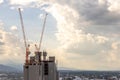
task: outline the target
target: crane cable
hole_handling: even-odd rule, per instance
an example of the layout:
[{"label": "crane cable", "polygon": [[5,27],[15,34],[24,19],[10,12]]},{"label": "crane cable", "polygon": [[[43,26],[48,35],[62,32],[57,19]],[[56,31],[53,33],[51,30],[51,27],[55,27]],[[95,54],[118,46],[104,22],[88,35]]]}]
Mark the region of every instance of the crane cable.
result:
[{"label": "crane cable", "polygon": [[44,32],[45,28],[45,25],[47,17],[48,14],[46,12],[43,25],[41,36],[40,39],[39,48],[38,46],[38,51],[40,51],[42,42]]}]

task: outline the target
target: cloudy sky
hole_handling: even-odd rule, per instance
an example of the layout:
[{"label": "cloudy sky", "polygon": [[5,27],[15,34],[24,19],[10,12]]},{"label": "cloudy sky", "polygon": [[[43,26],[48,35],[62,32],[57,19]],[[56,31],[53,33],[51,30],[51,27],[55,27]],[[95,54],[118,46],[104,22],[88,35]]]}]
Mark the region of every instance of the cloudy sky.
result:
[{"label": "cloudy sky", "polygon": [[3,64],[14,66],[19,66],[23,64],[25,59],[25,51],[19,17],[18,8],[22,8],[22,12],[24,20],[25,29],[28,43],[31,45],[30,49],[32,53],[30,54],[34,56],[34,44],[38,44],[42,27],[45,12],[46,13],[48,13],[45,32],[44,39],[43,37],[42,49],[47,50],[49,56],[50,55],[55,55],[58,63],[57,63],[59,67],[65,67],[74,69],[87,70],[120,70],[120,31],[119,33],[120,27],[120,0],[0,0],[0,63]]}]

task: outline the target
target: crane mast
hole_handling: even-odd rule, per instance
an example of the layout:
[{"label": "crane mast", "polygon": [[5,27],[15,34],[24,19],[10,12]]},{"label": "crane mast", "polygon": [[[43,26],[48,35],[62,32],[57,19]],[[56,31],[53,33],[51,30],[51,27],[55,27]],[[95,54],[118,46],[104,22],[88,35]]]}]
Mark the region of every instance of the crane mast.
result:
[{"label": "crane mast", "polygon": [[19,10],[18,8],[19,12],[21,24],[23,34],[24,42],[26,50],[26,61],[25,59],[26,63],[27,65],[28,63],[28,57],[30,53],[29,48],[30,45],[27,45],[25,33],[23,20],[22,15],[20,7]]}]

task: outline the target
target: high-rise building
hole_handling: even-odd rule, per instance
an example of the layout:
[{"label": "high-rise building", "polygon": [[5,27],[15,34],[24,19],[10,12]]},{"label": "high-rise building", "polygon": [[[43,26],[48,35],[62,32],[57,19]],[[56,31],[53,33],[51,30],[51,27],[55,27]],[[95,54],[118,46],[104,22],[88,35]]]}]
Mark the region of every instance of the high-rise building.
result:
[{"label": "high-rise building", "polygon": [[[35,56],[31,56],[30,59],[27,64],[25,62],[24,67],[24,80],[58,80],[58,73],[55,61],[55,57],[54,56],[50,56],[47,60],[47,52],[35,52]],[[43,58],[42,60],[42,56],[43,54]]]}]

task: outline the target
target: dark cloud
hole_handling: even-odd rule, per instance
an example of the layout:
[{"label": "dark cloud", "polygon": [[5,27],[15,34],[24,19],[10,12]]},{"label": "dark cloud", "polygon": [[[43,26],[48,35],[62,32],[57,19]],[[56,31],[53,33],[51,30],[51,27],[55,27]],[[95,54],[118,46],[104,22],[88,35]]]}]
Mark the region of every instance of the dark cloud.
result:
[{"label": "dark cloud", "polygon": [[91,26],[86,26],[88,27],[84,28],[84,32],[85,31],[89,33],[96,34],[101,34],[102,35],[111,37],[113,35],[114,36],[115,35],[120,36],[119,33],[120,35],[120,30],[119,32],[120,28],[120,25],[93,25]]},{"label": "dark cloud", "polygon": [[86,20],[87,21],[91,21],[95,24],[100,25],[107,25],[114,24],[118,24],[120,20],[120,14],[114,13],[115,12],[111,12],[108,10],[108,6],[107,3],[103,5],[100,5],[98,1],[99,0],[86,0],[82,1],[84,0],[81,0],[77,1],[72,1],[74,2],[71,1],[70,5],[68,6],[70,6],[78,12],[79,12],[79,14],[83,16]]}]

